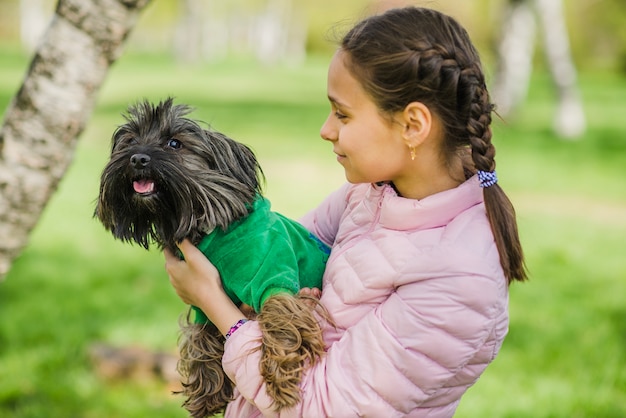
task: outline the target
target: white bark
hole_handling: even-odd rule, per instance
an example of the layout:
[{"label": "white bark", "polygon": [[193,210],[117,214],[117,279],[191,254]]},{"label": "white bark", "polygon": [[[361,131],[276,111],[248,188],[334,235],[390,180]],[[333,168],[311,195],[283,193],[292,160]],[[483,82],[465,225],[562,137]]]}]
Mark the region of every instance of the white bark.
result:
[{"label": "white bark", "polygon": [[202,0],[179,0],[182,7],[182,13],[178,23],[175,38],[175,51],[179,60],[186,63],[195,63],[201,61],[203,57],[204,31],[205,22],[209,20],[211,16],[208,16],[204,7],[206,2]]},{"label": "white bark", "polygon": [[583,134],[586,128],[586,121],[581,97],[577,85],[577,73],[571,55],[568,34],[564,16],[562,0],[535,0],[541,28],[542,28],[545,54],[558,95],[558,105],[553,124],[555,130],[561,137],[569,139],[577,138]]},{"label": "white bark", "polygon": [[47,21],[49,17],[46,12],[43,0],[19,0],[20,7],[19,11],[20,19],[20,37],[23,44],[29,51],[33,51],[37,45],[46,28]]},{"label": "white bark", "polygon": [[302,62],[306,56],[306,24],[292,0],[268,0],[265,9],[257,18],[251,41],[255,48],[257,59],[263,63],[270,64],[280,61],[286,61],[294,63]]},{"label": "white bark", "polygon": [[505,11],[497,51],[498,60],[495,78],[492,90],[492,95],[498,113],[503,116],[509,116],[526,97],[532,68],[533,54],[535,38],[535,22],[533,12],[528,2],[523,1],[510,2]]},{"label": "white bark", "polygon": [[177,56],[183,63],[196,63],[203,60],[221,59],[231,53],[238,54],[252,54],[261,62],[268,64],[283,62],[294,64],[301,63],[306,57],[307,26],[306,17],[297,3],[292,0],[262,0],[258,1],[240,0],[230,0],[226,3],[212,0],[181,0],[181,15],[176,29],[175,50]]},{"label": "white bark", "polygon": [[71,162],[78,137],[83,130],[92,112],[98,91],[104,80],[110,66],[121,54],[123,44],[141,11],[151,0],[60,0],[53,18],[33,58],[22,85],[6,111],[0,134],[0,279],[7,273],[13,260],[27,244],[28,236],[36,224],[45,206]]},{"label": "white bark", "polygon": [[586,124],[582,101],[578,90],[576,70],[572,60],[564,14],[562,0],[509,0],[504,15],[498,47],[498,64],[492,89],[493,97],[498,113],[503,116],[511,115],[525,98],[532,70],[532,63],[535,40],[536,22],[541,30],[546,60],[556,89],[557,101],[557,109],[553,124],[555,132],[563,138],[574,139],[583,134],[586,128]]}]

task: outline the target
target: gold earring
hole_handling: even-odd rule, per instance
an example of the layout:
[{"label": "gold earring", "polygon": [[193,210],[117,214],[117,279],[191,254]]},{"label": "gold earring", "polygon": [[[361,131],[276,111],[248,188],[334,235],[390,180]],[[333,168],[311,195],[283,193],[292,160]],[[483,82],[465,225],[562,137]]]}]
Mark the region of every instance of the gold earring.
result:
[{"label": "gold earring", "polygon": [[410,156],[412,161],[414,161],[416,156],[416,152],[414,147],[410,146],[412,147],[409,147],[410,151]]}]

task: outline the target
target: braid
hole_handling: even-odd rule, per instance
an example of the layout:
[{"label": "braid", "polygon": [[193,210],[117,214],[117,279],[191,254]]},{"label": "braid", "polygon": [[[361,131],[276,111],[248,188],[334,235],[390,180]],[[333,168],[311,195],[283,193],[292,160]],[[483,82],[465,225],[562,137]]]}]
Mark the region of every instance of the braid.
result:
[{"label": "braid", "polygon": [[[505,275],[510,282],[514,280],[525,280],[527,275],[523,259],[523,253],[518,232],[514,207],[498,183],[483,189],[485,206],[496,244],[500,255],[500,259]],[[491,142],[492,132],[490,127],[491,121],[491,116],[494,106],[490,100],[481,70],[475,66],[465,72],[465,78],[469,80],[475,80],[477,83],[474,89],[474,96],[471,103],[467,127],[472,154],[472,159],[476,170],[490,172],[495,170],[495,148]]]},{"label": "braid", "polygon": [[[495,170],[495,148],[491,142],[492,134],[490,126],[492,120],[491,115],[494,106],[490,103],[488,93],[484,85],[480,85],[474,86],[474,97],[470,105],[470,109],[467,127],[474,165],[477,170],[486,171],[491,171]],[[474,75],[468,76],[468,72],[474,72],[473,67],[469,70],[464,71],[465,78],[477,79]]]}]

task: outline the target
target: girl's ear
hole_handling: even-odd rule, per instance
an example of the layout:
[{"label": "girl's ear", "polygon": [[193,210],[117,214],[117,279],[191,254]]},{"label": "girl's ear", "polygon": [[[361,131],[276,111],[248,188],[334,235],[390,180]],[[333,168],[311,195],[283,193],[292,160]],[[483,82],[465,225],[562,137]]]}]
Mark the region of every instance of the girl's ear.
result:
[{"label": "girl's ear", "polygon": [[427,106],[420,102],[410,102],[405,108],[402,114],[404,128],[403,133],[403,137],[408,146],[413,148],[419,146],[427,139],[431,132],[433,120],[432,114]]}]

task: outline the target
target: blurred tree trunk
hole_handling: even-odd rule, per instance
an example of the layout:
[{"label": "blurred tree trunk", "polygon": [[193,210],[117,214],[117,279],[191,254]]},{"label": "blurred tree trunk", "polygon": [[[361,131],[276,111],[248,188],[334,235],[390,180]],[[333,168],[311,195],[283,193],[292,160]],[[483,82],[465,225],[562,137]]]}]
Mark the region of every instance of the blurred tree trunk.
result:
[{"label": "blurred tree trunk", "polygon": [[0,279],[6,275],[13,261],[27,244],[29,234],[36,224],[45,206],[71,162],[78,137],[83,130],[92,112],[98,92],[112,63],[120,56],[124,42],[134,26],[141,11],[151,0],[59,0],[54,16],[33,58],[22,85],[6,111],[0,133]]},{"label": "blurred tree trunk", "polygon": [[586,123],[582,100],[577,85],[577,73],[571,55],[568,35],[563,8],[562,0],[507,0],[502,23],[497,53],[498,61],[492,91],[499,115],[506,116],[513,113],[525,98],[531,76],[536,27],[536,22],[541,30],[546,61],[557,92],[557,109],[553,124],[555,132],[561,137],[567,139],[575,139],[580,137],[586,129]]},{"label": "blurred tree trunk", "polygon": [[175,41],[175,51],[178,57],[183,63],[190,64],[201,62],[204,54],[204,38],[205,24],[210,18],[206,12],[205,7],[209,4],[202,0],[181,0],[180,4],[182,8],[181,18],[177,26]]},{"label": "blurred tree trunk", "polygon": [[232,0],[226,1],[204,0],[179,0],[181,14],[177,26],[174,46],[177,58],[184,64],[194,64],[204,61],[222,59],[232,52],[236,55],[251,53],[262,63],[272,65],[281,62],[296,65],[302,63],[306,57],[307,31],[307,20],[301,4],[292,0]]},{"label": "blurred tree trunk", "polygon": [[505,117],[513,113],[526,97],[533,66],[533,57],[536,27],[533,10],[529,1],[515,0],[507,0],[500,30],[501,31],[497,48],[497,66],[492,89],[492,95],[497,107],[497,111],[500,115]]},{"label": "blurred tree trunk", "polygon": [[19,12],[20,18],[20,37],[23,44],[27,49],[30,52],[34,51],[46,27],[47,21],[49,17],[45,7],[44,6],[44,0],[20,0],[19,4],[20,4]]}]

